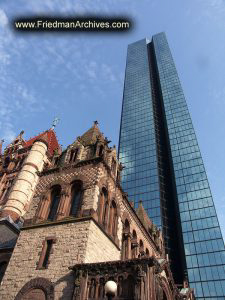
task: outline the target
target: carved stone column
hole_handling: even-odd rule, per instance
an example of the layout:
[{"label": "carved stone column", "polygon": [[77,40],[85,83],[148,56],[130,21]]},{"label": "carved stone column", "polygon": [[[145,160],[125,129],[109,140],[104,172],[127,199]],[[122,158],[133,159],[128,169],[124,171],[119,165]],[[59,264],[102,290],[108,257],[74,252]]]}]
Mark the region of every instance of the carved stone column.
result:
[{"label": "carved stone column", "polygon": [[123,247],[123,251],[122,255],[123,259],[130,259],[131,257],[131,233],[124,233],[123,236],[124,236]]},{"label": "carved stone column", "polygon": [[135,294],[135,299],[140,300],[148,300],[146,299],[145,286],[145,279],[146,273],[143,268],[143,265],[138,265],[136,269],[136,277]]},{"label": "carved stone column", "polygon": [[99,286],[100,282],[98,277],[96,277],[96,281],[95,282],[96,286],[95,291],[95,299],[98,299],[99,290]]}]

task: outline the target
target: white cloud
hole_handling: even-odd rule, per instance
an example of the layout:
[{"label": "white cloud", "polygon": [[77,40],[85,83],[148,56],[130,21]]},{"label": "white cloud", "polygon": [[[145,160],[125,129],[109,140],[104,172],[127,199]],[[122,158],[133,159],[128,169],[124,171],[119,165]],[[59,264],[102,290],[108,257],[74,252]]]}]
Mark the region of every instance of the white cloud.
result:
[{"label": "white cloud", "polygon": [[8,23],[8,18],[4,10],[2,9],[0,9],[0,27],[5,27]]}]

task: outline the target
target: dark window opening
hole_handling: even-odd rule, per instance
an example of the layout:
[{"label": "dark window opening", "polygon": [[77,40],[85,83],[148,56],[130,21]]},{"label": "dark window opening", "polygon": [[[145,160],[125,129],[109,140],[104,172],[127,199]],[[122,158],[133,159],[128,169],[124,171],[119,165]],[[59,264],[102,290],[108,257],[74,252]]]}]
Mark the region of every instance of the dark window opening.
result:
[{"label": "dark window opening", "polygon": [[82,195],[82,184],[81,182],[77,182],[73,184],[72,191],[71,204],[70,215],[75,216],[77,216],[78,212],[80,208]]},{"label": "dark window opening", "polygon": [[72,151],[71,149],[70,158],[69,162],[72,163],[76,161],[78,153],[78,149],[73,149]]},{"label": "dark window opening", "polygon": [[10,162],[10,157],[6,157],[4,163],[3,168],[5,168],[5,170],[8,166]]},{"label": "dark window opening", "polygon": [[55,186],[57,187],[54,187],[51,193],[51,205],[48,217],[48,220],[54,220],[56,216],[59,204],[60,198],[60,194],[61,190],[60,186]]},{"label": "dark window opening", "polygon": [[115,174],[116,170],[116,162],[114,158],[112,158],[112,165],[111,169],[113,174]]},{"label": "dark window opening", "polygon": [[8,263],[6,262],[1,262],[0,265],[0,284],[2,280],[6,270],[7,266]]},{"label": "dark window opening", "polygon": [[102,156],[103,154],[104,146],[102,144],[99,149],[99,156]]},{"label": "dark window opening", "polygon": [[47,240],[46,243],[46,249],[44,257],[42,266],[43,268],[47,268],[48,264],[51,251],[52,250],[53,240]]},{"label": "dark window opening", "polygon": [[54,165],[57,166],[59,162],[59,156],[57,157],[55,157],[54,161]]},{"label": "dark window opening", "polygon": [[107,213],[108,209],[106,210],[107,207],[106,207],[108,204],[107,200],[108,196],[107,191],[105,188],[103,188],[100,194],[99,205],[99,222],[101,223],[105,223],[106,221]]}]

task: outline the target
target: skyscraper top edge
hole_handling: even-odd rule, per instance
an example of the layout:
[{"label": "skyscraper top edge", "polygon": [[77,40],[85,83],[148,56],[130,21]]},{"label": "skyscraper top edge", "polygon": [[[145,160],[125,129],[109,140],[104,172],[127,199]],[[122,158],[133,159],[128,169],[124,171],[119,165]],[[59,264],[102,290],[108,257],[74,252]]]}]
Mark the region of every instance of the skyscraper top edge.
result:
[{"label": "skyscraper top edge", "polygon": [[[152,41],[151,40],[149,37],[144,37],[146,38],[143,38],[135,42],[128,44],[128,48],[130,46],[132,46],[137,43],[139,43],[143,41],[145,41],[147,45],[148,44]],[[156,34],[152,35],[152,38],[162,35],[166,36],[165,35],[165,32],[163,31],[161,32],[160,32]]]}]

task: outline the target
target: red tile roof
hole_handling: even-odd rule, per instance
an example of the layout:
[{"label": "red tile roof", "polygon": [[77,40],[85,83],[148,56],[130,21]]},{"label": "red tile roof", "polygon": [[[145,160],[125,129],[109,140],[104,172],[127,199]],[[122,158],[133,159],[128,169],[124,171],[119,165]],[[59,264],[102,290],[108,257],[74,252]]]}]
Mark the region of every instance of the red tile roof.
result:
[{"label": "red tile roof", "polygon": [[51,129],[46,131],[42,133],[41,133],[37,136],[32,138],[25,142],[24,147],[26,148],[30,146],[38,139],[45,135],[46,136],[47,134],[48,150],[49,154],[52,156],[54,154],[54,150],[57,149],[58,149],[60,152],[61,148],[59,144],[55,133],[53,129]]}]

